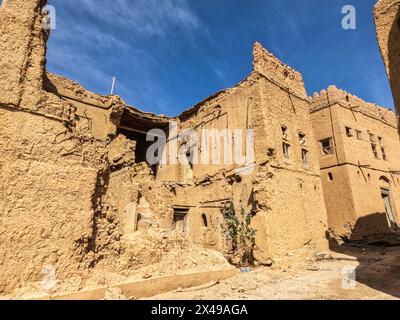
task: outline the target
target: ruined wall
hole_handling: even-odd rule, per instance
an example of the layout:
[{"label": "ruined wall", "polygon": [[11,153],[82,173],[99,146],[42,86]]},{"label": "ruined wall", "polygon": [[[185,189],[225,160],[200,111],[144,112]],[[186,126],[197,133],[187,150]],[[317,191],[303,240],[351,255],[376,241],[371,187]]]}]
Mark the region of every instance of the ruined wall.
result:
[{"label": "ruined wall", "polygon": [[[252,206],[248,204],[252,186],[244,183],[246,176],[240,176],[237,170],[248,165],[245,161],[238,163],[234,161],[235,146],[243,157],[246,158],[246,141],[245,136],[246,128],[251,128],[251,104],[259,100],[258,88],[251,76],[234,87],[220,92],[200,103],[182,114],[178,119],[178,133],[182,133],[189,129],[193,129],[198,138],[196,142],[192,147],[197,151],[192,171],[187,164],[183,164],[178,161],[178,165],[165,165],[160,169],[156,180],[165,181],[170,181],[175,179],[178,183],[175,189],[176,195],[173,203],[175,207],[185,207],[189,209],[188,216],[188,236],[190,240],[225,252],[229,249],[225,241],[224,226],[224,220],[221,210],[227,202],[233,202],[236,212],[240,212],[242,207],[246,209]],[[217,130],[221,131],[227,129],[232,135],[228,140],[220,136],[220,146],[216,145],[215,141],[210,137],[205,141],[201,139],[202,130]],[[239,130],[243,133],[242,140],[235,141],[234,130]],[[232,159],[225,157],[224,151],[229,143],[233,147],[229,151]],[[220,156],[220,161],[213,163],[213,154]],[[204,158],[205,164],[202,157],[208,152],[208,157]],[[165,150],[169,150],[168,143]]]},{"label": "ruined wall", "polygon": [[37,92],[41,85],[42,81],[44,58],[44,43],[48,35],[40,26],[42,17],[40,13],[40,8],[47,2],[42,0],[30,1],[26,1],[6,0],[0,8],[1,21],[0,32],[2,38],[0,50],[2,54],[0,65],[2,72],[0,80],[1,84],[0,95],[4,104],[29,108],[34,110],[39,107],[40,96]]},{"label": "ruined wall", "polygon": [[[218,97],[204,103],[196,114],[188,120],[183,122],[180,131],[189,128],[195,128],[200,138],[202,129],[209,130],[215,129],[221,131],[227,128],[232,134],[231,141],[227,141],[223,138],[220,139],[221,145],[220,149],[210,138],[204,143],[200,140],[197,146],[199,153],[199,161],[201,161],[202,153],[202,149],[208,149],[209,156],[206,164],[199,164],[194,166],[193,171],[193,180],[203,180],[208,176],[213,176],[221,170],[233,170],[247,165],[244,160],[243,163],[236,163],[234,155],[237,149],[243,157],[247,157],[246,150],[246,142],[245,135],[246,129],[250,129],[252,116],[251,111],[251,104],[256,102],[258,92],[254,87],[251,79],[248,79],[236,87],[228,90]],[[227,144],[231,144],[233,149],[229,152],[233,157],[229,160],[224,155],[224,149]],[[235,141],[234,129],[242,131],[242,141]],[[214,165],[212,155],[214,152],[219,155],[220,160]]]},{"label": "ruined wall", "polygon": [[[0,131],[0,148],[4,154],[0,161],[0,191],[6,196],[0,199],[0,250],[4,253],[0,260],[0,292],[8,292],[25,282],[42,280],[42,268],[49,265],[55,268],[57,279],[64,279],[80,271],[89,272],[96,266],[112,272],[129,272],[150,263],[160,261],[171,245],[185,249],[184,238],[170,241],[170,233],[174,228],[174,208],[188,208],[188,237],[191,241],[226,252],[230,246],[226,239],[221,208],[228,203],[233,203],[235,211],[255,214],[251,223],[256,232],[255,259],[264,264],[272,256],[302,248],[323,249],[325,244],[326,212],[322,194],[315,141],[308,112],[309,104],[301,75],[275,58],[257,43],[254,47],[254,70],[246,79],[233,88],[222,91],[186,111],[176,119],[142,113],[138,109],[126,107],[120,98],[112,96],[106,97],[89,92],[76,83],[45,72],[45,46],[48,34],[41,25],[43,1],[7,0],[0,10],[0,115],[3,125]],[[255,160],[249,163],[236,164],[232,163],[181,165],[160,166],[156,177],[145,162],[138,163],[135,154],[139,141],[132,138],[138,133],[142,135],[150,128],[164,128],[169,120],[177,120],[179,133],[193,127],[198,133],[202,129],[255,129]],[[244,135],[240,150],[245,155],[247,143]],[[289,155],[283,154],[283,141],[290,146]],[[224,159],[224,141],[220,149],[220,158]],[[215,145],[209,142],[206,147],[211,152]],[[201,149],[203,145],[197,144],[191,147]],[[282,132],[283,125],[287,129],[285,137]]]},{"label": "ruined wall", "polygon": [[[0,185],[2,196],[0,202],[1,211],[0,220],[0,249],[2,253],[0,267],[0,291],[6,291],[17,283],[22,284],[26,281],[40,280],[43,276],[42,270],[47,264],[56,268],[58,276],[65,277],[80,268],[86,268],[90,263],[90,257],[85,257],[88,239],[92,237],[92,222],[93,216],[92,197],[97,177],[96,163],[81,161],[81,156],[68,155],[75,147],[81,147],[81,142],[70,134],[62,123],[27,113],[8,110],[1,108],[0,113],[1,121],[4,125],[0,131],[1,150],[2,150]],[[91,150],[88,155],[96,154],[96,150]]]},{"label": "ruined wall", "polygon": [[[257,43],[254,47],[254,70],[250,76],[236,86],[218,93],[185,112],[180,117],[179,130],[194,128],[200,136],[200,129],[254,129],[255,162],[247,163],[247,170],[237,171],[241,166],[236,164],[194,165],[189,179],[185,179],[186,171],[176,167],[165,171],[179,173],[178,180],[187,184],[178,189],[174,204],[189,208],[189,239],[223,251],[229,248],[224,235],[224,220],[220,210],[226,202],[232,202],[236,213],[254,211],[255,215],[252,220],[252,225],[256,232],[256,241],[255,258],[262,263],[267,261],[270,257],[302,248],[307,245],[311,248],[326,248],[325,232],[327,227],[327,218],[319,172],[319,165],[313,132],[309,114],[309,104],[301,75],[275,58]],[[286,159],[282,150],[282,126],[286,126],[288,130],[287,142],[291,145],[290,159]],[[302,161],[302,149],[307,151],[307,164]],[[221,138],[221,159],[224,159],[222,150],[225,142]],[[208,225],[206,228],[202,214],[206,216]],[[163,179],[167,175],[160,175],[157,179]],[[198,143],[194,148],[203,149]],[[300,135],[306,140],[300,143]],[[245,143],[241,147],[244,154]]]},{"label": "ruined wall", "polygon": [[[321,171],[330,229],[334,235],[340,237],[357,238],[364,235],[387,231],[386,217],[380,190],[380,178],[385,177],[392,182],[390,186],[394,210],[398,212],[398,198],[397,185],[400,149],[396,117],[392,111],[364,101],[346,92],[332,86],[318,94],[314,95],[311,110],[311,116],[318,145]],[[321,140],[331,138],[332,144],[332,154],[323,154]],[[371,144],[376,144],[377,158],[375,158]]]},{"label": "ruined wall", "polygon": [[[0,116],[2,125],[0,130],[1,158],[0,190],[3,195],[0,205],[0,249],[2,253],[0,268],[0,289],[2,293],[11,291],[17,285],[23,285],[27,282],[38,281],[44,277],[43,268],[49,265],[56,271],[57,279],[64,279],[79,270],[84,270],[93,265],[96,258],[93,249],[93,240],[95,228],[95,214],[104,183],[103,174],[108,165],[105,142],[96,141],[91,133],[76,126],[76,108],[56,92],[44,91],[45,71],[45,43],[49,34],[42,27],[42,20],[41,8],[45,5],[45,1],[27,1],[7,0],[0,9],[0,71]],[[112,97],[105,102],[111,105],[114,113],[118,113],[122,105]]]},{"label": "ruined wall", "polygon": [[[281,254],[288,250],[298,249],[308,244],[313,248],[321,248],[326,247],[325,231],[327,224],[326,212],[320,179],[317,152],[314,141],[314,135],[308,111],[309,103],[307,99],[301,74],[281,63],[263,48],[255,44],[255,69],[260,71],[260,80],[261,103],[255,106],[253,113],[257,115],[255,126],[256,130],[256,150],[258,169],[255,179],[255,201],[260,208],[259,219],[265,221],[265,230],[268,241],[268,250],[273,254]],[[283,150],[283,142],[290,144],[289,157],[285,156]],[[303,161],[302,150],[307,150],[307,162]],[[286,136],[283,136],[282,127],[286,127]]]},{"label": "ruined wall", "polygon": [[[251,129],[251,105],[257,98],[257,89],[253,86],[254,80],[251,76],[234,87],[219,92],[186,111],[176,119],[170,119],[177,122],[176,135],[172,134],[165,149],[165,157],[170,162],[165,165],[160,166],[157,177],[161,180],[170,181],[178,181],[182,183],[196,183],[215,175],[222,170],[231,171],[248,165],[244,159],[250,159],[250,154],[247,158],[245,135],[246,129]],[[185,132],[192,132],[195,139],[189,138],[186,144],[191,147],[187,150],[193,150],[195,165],[191,168],[181,160],[185,156],[181,151],[185,149],[185,138],[178,141],[177,134],[183,136]],[[176,164],[171,164],[170,157],[170,151],[175,149],[170,145],[175,143],[177,151],[174,160]],[[236,162],[234,153],[237,149],[243,158],[240,164]],[[243,134],[240,141],[234,134],[234,130],[240,130]],[[216,141],[211,137],[213,130],[217,130],[219,135]],[[228,139],[223,135],[223,130],[227,130],[230,135]],[[225,148],[230,148],[229,157],[224,154]],[[207,132],[207,137],[203,139],[202,132]]]},{"label": "ruined wall", "polygon": [[397,111],[397,114],[400,114],[400,0],[379,0],[375,7],[375,22],[378,41],[389,79]]},{"label": "ruined wall", "polygon": [[[86,90],[76,83],[45,71],[45,56],[48,33],[42,26],[42,8],[47,1],[6,0],[0,10],[0,67],[0,115],[2,126],[0,130],[0,146],[3,156],[0,160],[0,190],[4,196],[0,201],[0,249],[3,254],[0,260],[0,293],[9,293],[17,287],[43,280],[43,270],[54,270],[58,282],[77,275],[77,271],[88,274],[95,267],[112,272],[129,272],[162,259],[163,253],[172,248],[187,248],[179,237],[171,242],[165,232],[171,231],[173,224],[173,212],[172,207],[175,185],[157,181],[147,163],[139,163],[135,157],[138,142],[127,135],[118,134],[121,128],[128,132],[141,132],[165,126],[169,118],[148,113],[126,106],[119,97],[98,95]],[[142,214],[143,219],[138,220],[138,213]]]},{"label": "ruined wall", "polygon": [[[107,140],[108,137],[115,134],[121,115],[121,107],[123,104],[118,97],[103,96],[91,92],[85,89],[77,83],[54,74],[46,73],[44,84],[45,90],[58,96],[72,105],[75,109],[75,119],[76,130],[92,136],[98,140]],[[119,104],[120,108],[116,108]]]}]

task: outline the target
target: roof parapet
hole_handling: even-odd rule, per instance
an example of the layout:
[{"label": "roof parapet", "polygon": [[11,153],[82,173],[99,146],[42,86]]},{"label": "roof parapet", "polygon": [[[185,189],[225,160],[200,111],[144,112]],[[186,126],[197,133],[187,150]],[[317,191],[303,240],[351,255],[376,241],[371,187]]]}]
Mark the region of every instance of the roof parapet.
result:
[{"label": "roof parapet", "polygon": [[253,48],[253,70],[261,74],[279,85],[283,88],[287,89],[294,92],[300,96],[306,98],[307,96],[303,79],[301,73],[295,70],[289,66],[285,64],[264,48],[260,43],[256,42]]},{"label": "roof parapet", "polygon": [[338,104],[342,106],[353,110],[374,118],[378,120],[386,122],[386,123],[395,127],[397,126],[397,121],[395,113],[389,108],[385,108],[373,103],[368,102],[344,90],[340,89],[333,85],[330,85],[326,90],[322,90],[318,93],[314,93],[312,97],[310,97],[311,104],[310,107],[310,111],[314,112],[329,106],[336,104]]}]

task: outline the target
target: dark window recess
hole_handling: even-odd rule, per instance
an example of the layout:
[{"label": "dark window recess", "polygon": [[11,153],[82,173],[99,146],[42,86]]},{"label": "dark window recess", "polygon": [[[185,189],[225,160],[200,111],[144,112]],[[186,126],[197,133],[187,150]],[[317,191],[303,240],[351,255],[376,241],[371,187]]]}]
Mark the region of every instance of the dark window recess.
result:
[{"label": "dark window recess", "polygon": [[299,133],[299,141],[300,145],[306,145],[306,135],[302,133]]},{"label": "dark window recess", "polygon": [[329,171],[328,176],[329,180],[332,181],[333,181],[333,174],[330,172]]},{"label": "dark window recess", "polygon": [[387,161],[387,157],[385,148],[383,147],[381,147],[381,151],[383,160]]},{"label": "dark window recess", "polygon": [[139,229],[139,225],[142,219],[142,217],[140,213],[138,213],[136,219],[136,224],[135,231],[138,231]]},{"label": "dark window recess", "polygon": [[187,226],[188,216],[188,209],[175,208],[174,211],[174,229],[178,232],[185,234],[187,234],[188,230]]},{"label": "dark window recess", "polygon": [[[151,160],[146,158],[147,149],[161,138],[150,134],[149,131],[153,129],[161,129],[167,137],[169,125],[167,120],[157,120],[145,117],[147,116],[138,115],[134,109],[126,108],[125,109],[120,119],[117,134],[122,134],[128,139],[136,142],[135,153],[135,163],[146,163],[150,166],[154,174],[156,174],[158,169],[158,163],[154,164]],[[147,135],[154,137],[153,141],[146,141]],[[162,156],[163,150],[160,148],[158,156]]]},{"label": "dark window recess", "polygon": [[203,227],[207,228],[208,226],[207,216],[204,214],[202,214],[201,218],[202,216]]},{"label": "dark window recess", "polygon": [[[119,128],[117,132],[118,134],[122,134],[129,139],[134,141],[136,142],[135,155],[135,163],[140,163],[144,162],[147,163],[147,159],[146,156],[148,148],[158,139],[157,137],[155,141],[146,141],[146,134],[138,132],[134,132],[132,131]],[[151,167],[152,170],[154,175],[158,174],[157,173],[158,168],[158,164],[152,164]],[[158,153],[153,156],[158,157]]]},{"label": "dark window recess", "polygon": [[374,134],[370,133],[369,132],[370,141],[372,142],[376,142],[376,138],[375,138]]},{"label": "dark window recess", "polygon": [[308,165],[308,150],[304,149],[302,149],[302,161],[304,165]]},{"label": "dark window recess", "polygon": [[353,133],[351,128],[349,127],[344,128],[346,129],[346,136],[349,137],[353,137]]},{"label": "dark window recess", "polygon": [[330,137],[329,139],[325,139],[320,141],[321,142],[322,152],[324,155],[328,155],[333,154],[332,140]]},{"label": "dark window recess", "polygon": [[373,144],[372,142],[371,146],[373,154],[375,158],[375,159],[379,159],[379,157],[376,144]]},{"label": "dark window recess", "polygon": [[285,140],[289,139],[288,138],[288,128],[285,126],[281,126],[282,134],[282,138]]},{"label": "dark window recess", "polygon": [[282,143],[284,157],[289,159],[290,157],[290,145],[288,143],[284,142],[283,141],[283,145]]},{"label": "dark window recess", "polygon": [[193,170],[194,154],[194,150],[190,150],[185,153],[187,154],[185,154],[191,170]]}]

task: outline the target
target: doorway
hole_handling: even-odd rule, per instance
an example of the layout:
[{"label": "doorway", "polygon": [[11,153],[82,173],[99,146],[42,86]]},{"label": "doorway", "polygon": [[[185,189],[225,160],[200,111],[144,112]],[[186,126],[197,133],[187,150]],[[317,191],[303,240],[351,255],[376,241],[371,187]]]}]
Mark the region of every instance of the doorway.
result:
[{"label": "doorway", "polygon": [[397,227],[397,224],[394,215],[394,211],[392,205],[390,191],[386,189],[381,189],[381,194],[383,202],[388,223],[390,228],[392,229]]},{"label": "doorway", "polygon": [[188,212],[189,210],[185,208],[174,208],[174,222],[173,227],[174,225],[174,230],[187,236],[188,234]]}]

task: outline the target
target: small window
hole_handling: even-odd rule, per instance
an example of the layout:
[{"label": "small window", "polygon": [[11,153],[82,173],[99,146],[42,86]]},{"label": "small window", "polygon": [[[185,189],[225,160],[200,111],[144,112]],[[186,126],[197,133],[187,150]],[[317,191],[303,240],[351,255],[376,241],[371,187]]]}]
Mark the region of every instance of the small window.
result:
[{"label": "small window", "polygon": [[370,141],[372,142],[376,142],[376,139],[374,134],[370,133],[369,132]]},{"label": "small window", "polygon": [[188,217],[188,209],[174,209],[174,229],[178,232],[182,233],[186,235],[188,231],[187,225]]},{"label": "small window", "polygon": [[207,216],[204,214],[202,214],[201,218],[202,216],[203,227],[207,228],[208,226]]},{"label": "small window", "polygon": [[329,180],[332,181],[333,181],[333,174],[330,172],[329,171],[328,176]]},{"label": "small window", "polygon": [[353,137],[353,132],[351,128],[349,127],[345,127],[346,132],[346,136],[349,137]]},{"label": "small window", "polygon": [[287,127],[282,125],[281,127],[282,133],[282,138],[285,140],[289,139],[288,138],[288,129]]},{"label": "small window", "polygon": [[302,149],[302,161],[305,166],[309,165],[308,164],[308,150],[304,149]]},{"label": "small window", "polygon": [[323,155],[328,155],[333,154],[332,139],[330,138],[319,141],[321,142],[322,151]]},{"label": "small window", "polygon": [[359,140],[363,140],[362,131],[358,130],[356,130],[357,139]]},{"label": "small window", "polygon": [[306,145],[306,135],[302,133],[299,133],[299,141],[300,145]]},{"label": "small window", "polygon": [[379,157],[376,144],[372,143],[371,146],[373,154],[375,158],[375,159],[379,159]]},{"label": "small window", "polygon": [[387,161],[387,157],[385,148],[383,147],[381,147],[382,159],[385,161]]},{"label": "small window", "polygon": [[136,230],[134,231],[138,231],[139,229],[139,225],[142,219],[142,217],[140,213],[138,213],[136,217],[136,224],[134,229]]},{"label": "small window", "polygon": [[283,143],[283,153],[285,158],[289,159],[290,157],[290,145],[288,143],[284,142]]},{"label": "small window", "polygon": [[190,150],[188,151],[187,151],[185,155],[186,157],[191,170],[193,170],[194,166],[193,168],[193,164],[194,160],[193,162],[194,153]]},{"label": "small window", "polygon": [[378,135],[378,140],[380,145],[383,146],[383,141],[382,137],[379,137]]}]

